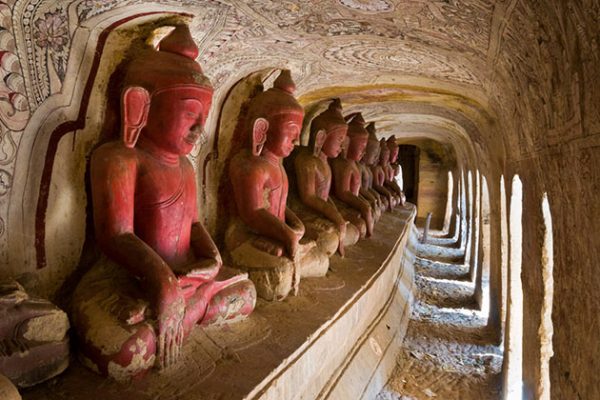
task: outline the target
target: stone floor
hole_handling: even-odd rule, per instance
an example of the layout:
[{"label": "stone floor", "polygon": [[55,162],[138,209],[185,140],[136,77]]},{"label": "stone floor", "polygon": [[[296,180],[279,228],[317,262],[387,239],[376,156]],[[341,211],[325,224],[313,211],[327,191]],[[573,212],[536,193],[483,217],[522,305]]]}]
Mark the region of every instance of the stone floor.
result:
[{"label": "stone floor", "polygon": [[[416,264],[416,281],[419,291],[409,326],[403,349],[397,361],[397,365],[392,377],[382,392],[377,396],[377,400],[427,400],[431,399],[450,400],[488,400],[501,398],[500,374],[502,365],[502,350],[493,344],[495,335],[486,329],[486,317],[479,312],[474,298],[474,286],[469,280],[468,269],[463,265],[454,262],[457,248],[446,252],[444,247],[429,243],[418,250]],[[434,261],[427,257],[431,252],[433,246],[441,248],[435,254],[451,253],[446,262]]]}]

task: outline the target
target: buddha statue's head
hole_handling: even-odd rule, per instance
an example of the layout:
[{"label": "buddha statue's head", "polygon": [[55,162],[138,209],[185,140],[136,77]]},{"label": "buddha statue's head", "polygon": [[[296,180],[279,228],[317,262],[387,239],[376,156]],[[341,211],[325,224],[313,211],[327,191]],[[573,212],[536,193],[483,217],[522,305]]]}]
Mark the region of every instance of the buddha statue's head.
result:
[{"label": "buddha statue's head", "polygon": [[390,155],[390,151],[386,141],[387,140],[382,138],[380,142],[380,155],[379,162],[380,160],[380,165],[386,165],[389,163]]},{"label": "buddha statue's head", "polygon": [[360,161],[364,155],[368,139],[368,133],[365,127],[366,122],[363,118],[361,113],[357,113],[351,115],[346,118],[349,122],[348,127],[348,133],[349,141],[347,155],[347,159],[356,161]]},{"label": "buddha statue's head", "polygon": [[139,135],[147,145],[151,146],[157,151],[179,155],[189,154],[201,133],[211,105],[213,89],[208,79],[203,73],[201,67],[195,60],[198,54],[198,50],[186,25],[179,25],[160,42],[157,49],[148,48],[143,50],[135,56],[127,66],[124,78],[124,88],[121,95],[122,132],[125,146],[134,147]]},{"label": "buddha statue's head", "polygon": [[265,150],[280,158],[287,157],[293,150],[299,139],[304,113],[302,106],[298,103],[293,95],[295,87],[289,70],[283,70],[275,81],[273,87],[259,94],[250,100],[246,117],[246,128],[251,134],[252,151],[254,155],[259,155]]},{"label": "buddha statue's head", "polygon": [[396,163],[399,153],[399,146],[396,141],[395,135],[391,135],[387,140],[387,145],[390,151],[390,153],[389,160],[391,164]]},{"label": "buddha statue's head", "polygon": [[366,165],[374,165],[378,161],[380,152],[380,143],[376,136],[376,131],[375,124],[376,123],[372,122],[367,125],[366,129],[369,135],[365,154],[363,162],[364,161]]},{"label": "buddha statue's head", "polygon": [[340,99],[336,98],[330,104],[327,110],[320,114],[312,120],[310,130],[309,147],[316,156],[322,151],[328,158],[335,158],[341,153],[343,143],[347,135],[348,129],[348,124],[346,123],[342,114],[342,108]]}]

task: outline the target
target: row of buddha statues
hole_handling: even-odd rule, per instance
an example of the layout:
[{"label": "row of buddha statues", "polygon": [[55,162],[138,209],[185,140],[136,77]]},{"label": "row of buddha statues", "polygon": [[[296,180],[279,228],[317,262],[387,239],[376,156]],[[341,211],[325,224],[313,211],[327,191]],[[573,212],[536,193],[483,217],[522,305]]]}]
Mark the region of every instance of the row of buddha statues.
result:
[{"label": "row of buddha statues", "polygon": [[373,234],[374,225],[384,212],[405,204],[404,194],[394,178],[398,173],[398,146],[394,138],[378,140],[374,123],[367,124],[359,112],[343,117],[340,99],[332,99],[327,109],[310,122],[308,146],[297,146],[305,112],[294,96],[295,85],[288,70],[283,70],[271,88],[251,98],[239,119],[245,141],[230,160],[226,175],[236,205],[231,209],[221,251],[199,220],[194,169],[187,157],[201,134],[211,106],[213,89],[196,60],[199,52],[186,25],[179,25],[154,48],[147,48],[128,61],[122,80],[120,138],[100,145],[91,154],[90,173],[95,239],[103,255],[83,276],[73,292],[70,318],[75,332],[80,359],[94,371],[121,381],[142,376],[154,367],[161,369],[177,364],[184,342],[196,325],[205,326],[239,321],[252,313],[258,296],[267,301],[279,301],[297,292],[302,278],[326,276],[330,257],[336,252],[343,257],[347,247]]}]

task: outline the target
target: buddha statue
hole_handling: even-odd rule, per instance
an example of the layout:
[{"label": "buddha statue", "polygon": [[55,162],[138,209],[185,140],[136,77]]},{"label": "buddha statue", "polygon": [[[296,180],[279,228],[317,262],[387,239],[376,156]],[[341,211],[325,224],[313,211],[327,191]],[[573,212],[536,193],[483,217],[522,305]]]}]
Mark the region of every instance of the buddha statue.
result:
[{"label": "buddha statue", "polygon": [[314,277],[326,275],[329,265],[329,257],[319,249],[314,241],[304,238],[305,228],[303,223],[287,205],[289,180],[283,165],[283,159],[289,156],[298,140],[302,124],[304,111],[293,95],[295,87],[289,70],[283,70],[270,89],[262,92],[251,99],[241,122],[248,142],[231,160],[229,167],[229,176],[235,203],[235,213],[225,234],[225,243],[230,259],[235,266],[247,271],[257,290],[258,295],[267,300],[283,300],[292,290],[296,294],[301,277]]},{"label": "buddha statue", "polygon": [[361,233],[361,237],[365,236],[370,237],[373,231],[374,223],[373,211],[368,201],[360,195],[360,191],[362,178],[358,163],[362,158],[364,154],[368,139],[368,133],[365,128],[365,122],[361,114],[357,113],[352,115],[347,118],[349,122],[348,129],[348,137],[345,144],[345,148],[341,155],[336,158],[331,160],[331,164],[333,176],[333,193],[338,202],[336,204],[345,218],[358,228]]},{"label": "buddha statue", "polygon": [[0,353],[0,378],[3,374],[15,384],[21,387],[31,386],[51,378],[63,372],[69,364],[69,321],[66,313],[45,299],[31,297],[19,283],[13,280],[1,280],[0,285]]},{"label": "buddha statue", "polygon": [[326,254],[332,255],[337,249],[342,257],[344,253],[344,246],[354,244],[358,241],[360,234],[357,228],[345,220],[330,197],[332,177],[331,169],[327,160],[339,156],[342,150],[342,146],[347,134],[348,126],[343,117],[340,99],[334,99],[326,110],[311,121],[309,141],[308,147],[298,147],[293,161],[293,165],[296,187],[299,201],[292,202],[293,208],[306,227],[305,236],[315,240],[317,244]]},{"label": "buddha statue", "polygon": [[398,199],[400,205],[405,206],[406,198],[403,192],[396,179],[396,177],[400,172],[400,166],[398,160],[399,151],[399,147],[397,143],[394,135],[392,135],[386,141],[388,148],[390,152],[390,156],[388,165],[384,167],[385,175],[385,186],[395,194]]},{"label": "buddha statue", "polygon": [[174,364],[180,355],[183,343],[196,324],[209,325],[235,321],[249,315],[255,306],[256,291],[246,275],[223,267],[219,250],[201,223],[198,212],[194,169],[187,157],[201,134],[211,105],[213,89],[195,59],[199,53],[186,25],[179,25],[159,43],[158,50],[147,48],[135,54],[125,69],[121,99],[121,139],[108,142],[93,150],[91,161],[91,184],[95,237],[103,256],[80,280],[73,295],[72,314],[83,362],[96,371],[121,381],[143,376],[153,366],[164,368]]},{"label": "buddha statue", "polygon": [[380,218],[382,214],[388,207],[388,203],[387,198],[381,196],[377,191],[373,189],[373,174],[371,168],[379,160],[380,148],[380,144],[375,133],[375,123],[371,122],[365,127],[369,134],[367,145],[364,156],[359,164],[362,179],[360,192],[363,197],[368,200],[374,211],[375,222]]},{"label": "buddha statue", "polygon": [[379,158],[377,163],[371,166],[374,180],[373,181],[373,188],[382,196],[386,198],[388,203],[388,210],[391,210],[399,203],[397,198],[393,192],[385,186],[386,178],[386,169],[389,164],[389,158],[390,152],[385,139],[381,139],[379,144],[380,150]]}]

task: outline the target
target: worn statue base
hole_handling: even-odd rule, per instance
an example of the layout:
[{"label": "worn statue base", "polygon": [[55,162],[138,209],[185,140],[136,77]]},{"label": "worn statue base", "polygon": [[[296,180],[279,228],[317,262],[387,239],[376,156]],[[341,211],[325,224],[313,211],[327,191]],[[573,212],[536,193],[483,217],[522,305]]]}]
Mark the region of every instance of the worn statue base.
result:
[{"label": "worn statue base", "polygon": [[[73,296],[73,320],[80,342],[80,358],[85,365],[96,372],[122,382],[142,377],[155,365],[157,344],[156,324],[139,282],[122,267],[104,257],[86,273],[78,285]],[[208,294],[201,300],[205,303],[206,311],[198,324],[205,325],[221,324],[238,321],[251,313],[254,308],[256,296],[252,283],[246,279],[229,279],[233,280],[231,285],[224,284],[222,290],[212,297]],[[187,295],[184,289],[184,296],[188,299],[193,293]],[[218,276],[217,281],[224,280],[222,276]]]},{"label": "worn statue base", "polygon": [[294,260],[284,255],[284,251],[281,245],[251,232],[241,221],[237,220],[231,224],[226,233],[225,242],[232,263],[235,267],[248,272],[250,280],[254,283],[259,297],[269,301],[280,301],[284,299],[291,293],[297,294],[301,277],[318,277],[326,275],[329,266],[329,259],[326,254],[319,249],[315,241],[303,239],[301,240],[298,252]]}]

